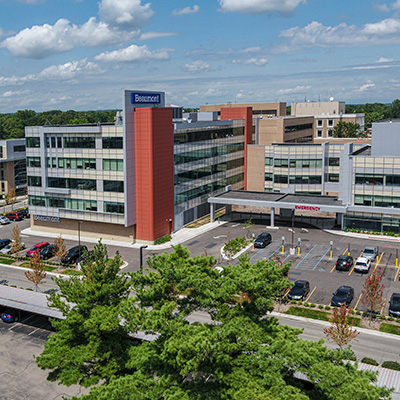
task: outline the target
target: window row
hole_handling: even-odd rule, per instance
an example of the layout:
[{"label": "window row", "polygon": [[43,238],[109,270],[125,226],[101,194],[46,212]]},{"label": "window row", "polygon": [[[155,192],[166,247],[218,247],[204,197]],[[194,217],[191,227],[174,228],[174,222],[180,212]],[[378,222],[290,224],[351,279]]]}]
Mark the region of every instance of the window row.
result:
[{"label": "window row", "polygon": [[357,173],[355,176],[355,184],[360,185],[366,185],[389,186],[400,186],[400,175],[396,175],[390,174],[391,175],[375,174],[361,174]]},{"label": "window row", "polygon": [[237,136],[244,135],[244,127],[229,127],[220,129],[199,130],[195,130],[188,132],[179,132],[179,130],[174,132],[174,143],[179,144],[213,140]]},{"label": "window row", "polygon": [[302,124],[291,126],[289,126],[285,127],[285,133],[293,132],[310,129],[313,129],[313,124],[311,123],[307,123],[309,124]]},{"label": "window row", "polygon": [[322,178],[320,175],[290,175],[289,177],[286,175],[274,175],[273,179],[274,183],[305,184],[321,184]]},{"label": "window row", "polygon": [[233,153],[244,150],[244,143],[235,143],[237,144],[232,144],[215,147],[195,150],[180,153],[174,155],[174,164],[176,165],[205,159],[219,156]]},{"label": "window row", "polygon": [[386,196],[381,196],[361,195],[354,195],[354,205],[361,205],[375,207],[396,208],[400,208],[400,197]]},{"label": "window row", "polygon": [[274,162],[274,166],[277,167],[288,168],[290,165],[290,168],[322,168],[322,159],[292,159],[290,160],[286,158],[284,159],[275,159]]},{"label": "window row", "polygon": [[[95,137],[87,137],[81,136],[71,137],[67,136],[63,137],[59,136],[46,136],[46,146],[49,148],[82,148],[95,149]],[[123,137],[103,137],[102,140],[102,149],[123,149]],[[40,148],[40,137],[26,137],[26,147],[31,148]]]},{"label": "window row", "polygon": [[[92,179],[71,178],[48,177],[48,186],[55,188],[61,188],[79,190],[88,190],[93,191],[97,190],[96,180]],[[103,191],[108,192],[124,192],[124,181],[119,181],[103,180]]]},{"label": "window row", "polygon": [[92,158],[89,159],[85,158],[73,158],[57,157],[59,158],[53,157],[47,157],[47,167],[50,168],[72,169],[76,169],[95,170],[96,168],[96,159]]}]

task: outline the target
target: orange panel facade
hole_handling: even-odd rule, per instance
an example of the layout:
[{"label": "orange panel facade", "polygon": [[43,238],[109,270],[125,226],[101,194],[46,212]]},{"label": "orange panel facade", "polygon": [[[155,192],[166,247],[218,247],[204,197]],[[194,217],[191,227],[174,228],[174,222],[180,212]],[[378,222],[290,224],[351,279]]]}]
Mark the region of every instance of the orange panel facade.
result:
[{"label": "orange panel facade", "polygon": [[253,125],[252,118],[252,107],[231,107],[227,108],[221,108],[220,120],[224,120],[243,119],[245,120],[245,135],[244,158],[245,171],[244,178],[244,189],[247,190],[247,178],[246,174],[247,168],[247,145],[252,144]]},{"label": "orange panel facade", "polygon": [[136,187],[136,206],[137,220],[135,238],[139,240],[152,241],[171,232],[173,224],[173,215],[174,211],[173,202],[173,139],[172,108],[135,108],[135,145]]}]

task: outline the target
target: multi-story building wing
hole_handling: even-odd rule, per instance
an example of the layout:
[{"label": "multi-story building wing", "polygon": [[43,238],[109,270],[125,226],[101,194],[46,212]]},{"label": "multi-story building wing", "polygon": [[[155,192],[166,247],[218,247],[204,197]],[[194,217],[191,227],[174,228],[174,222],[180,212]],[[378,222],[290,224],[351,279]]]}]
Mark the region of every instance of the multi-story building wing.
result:
[{"label": "multi-story building wing", "polygon": [[7,194],[13,187],[17,195],[24,195],[26,192],[27,177],[26,172],[26,164],[25,141],[24,139],[9,139],[9,140],[0,140],[0,160],[1,182],[1,191],[2,195]]}]

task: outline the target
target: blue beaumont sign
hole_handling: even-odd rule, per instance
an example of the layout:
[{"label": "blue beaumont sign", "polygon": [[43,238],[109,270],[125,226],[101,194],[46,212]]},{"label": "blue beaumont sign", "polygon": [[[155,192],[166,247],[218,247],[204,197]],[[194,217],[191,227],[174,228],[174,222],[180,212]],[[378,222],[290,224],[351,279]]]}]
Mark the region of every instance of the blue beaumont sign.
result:
[{"label": "blue beaumont sign", "polygon": [[134,104],[157,104],[161,103],[161,97],[160,93],[152,93],[136,92],[132,92],[131,95],[131,103]]}]

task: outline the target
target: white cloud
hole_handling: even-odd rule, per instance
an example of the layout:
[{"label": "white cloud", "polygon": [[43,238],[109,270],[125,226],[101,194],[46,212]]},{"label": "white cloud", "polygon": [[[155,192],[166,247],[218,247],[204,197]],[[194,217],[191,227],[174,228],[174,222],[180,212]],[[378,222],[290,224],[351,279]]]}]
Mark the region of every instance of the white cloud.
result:
[{"label": "white cloud", "polygon": [[297,86],[293,88],[284,89],[280,89],[278,92],[278,94],[288,94],[303,93],[303,92],[308,90],[311,89],[311,86]]},{"label": "white cloud", "polygon": [[271,13],[288,14],[292,14],[301,3],[305,4],[306,0],[238,0],[218,0],[222,11],[229,12],[236,12],[253,14],[262,13]]},{"label": "white cloud", "polygon": [[182,69],[188,72],[193,72],[206,71],[210,69],[210,65],[205,62],[200,60],[196,61],[195,61],[189,64],[186,64],[182,66]]},{"label": "white cloud", "polygon": [[246,53],[257,52],[261,50],[261,47],[257,46],[255,47],[251,47],[243,49],[238,52],[242,53]]},{"label": "white cloud", "polygon": [[373,24],[367,24],[360,28],[353,25],[349,25],[342,23],[336,26],[325,26],[319,22],[314,21],[304,27],[295,27],[282,31],[279,36],[286,39],[287,43],[280,47],[280,51],[283,52],[291,50],[296,51],[309,47],[322,47],[331,48],[335,46],[340,47],[352,47],[358,45],[375,45],[389,43],[398,43],[400,31],[400,20],[389,18]]},{"label": "white cloud", "polygon": [[389,59],[382,57],[380,57],[377,61],[377,63],[381,63],[392,62],[393,60],[394,59]]},{"label": "white cloud", "polygon": [[92,62],[88,62],[86,58],[78,61],[73,61],[60,65],[55,65],[48,67],[36,74],[32,74],[21,76],[4,77],[0,76],[0,86],[12,86],[24,84],[28,82],[53,80],[57,81],[64,80],[69,80],[75,78],[79,75],[98,74],[102,71],[98,65]]},{"label": "white cloud", "polygon": [[2,94],[0,94],[0,97],[4,98],[8,98],[25,95],[31,92],[27,91],[29,90],[25,90],[23,91],[7,91]]},{"label": "white cloud", "polygon": [[247,65],[264,66],[268,63],[268,60],[265,58],[248,58],[250,59],[242,60],[232,60],[232,63],[237,64]]},{"label": "white cloud", "polygon": [[173,50],[169,49],[161,49],[153,51],[150,51],[146,45],[140,46],[132,45],[126,48],[109,52],[105,52],[95,56],[95,60],[106,62],[145,62],[151,60],[168,60],[170,57],[168,52]]},{"label": "white cloud", "polygon": [[102,0],[99,6],[99,11],[100,19],[113,27],[117,27],[120,29],[138,29],[146,25],[152,17],[154,13],[150,7],[150,3],[141,6],[141,0]]},{"label": "white cloud", "polygon": [[377,10],[381,12],[389,12],[390,10],[389,6],[387,4],[383,3],[382,4],[376,3],[378,4],[374,4],[373,7]]},{"label": "white cloud", "polygon": [[198,5],[195,5],[192,7],[189,6],[182,9],[176,9],[172,11],[172,15],[177,16],[187,15],[191,14],[195,14],[199,12],[200,8]]},{"label": "white cloud", "polygon": [[174,32],[154,32],[150,31],[150,32],[143,33],[140,35],[140,39],[143,40],[147,40],[151,39],[167,37],[175,36],[178,34]]},{"label": "white cloud", "polygon": [[209,88],[204,94],[204,96],[218,96],[222,93],[220,91],[214,88]]},{"label": "white cloud", "polygon": [[392,5],[391,4],[392,9],[397,11],[400,10],[400,0],[395,1]]},{"label": "white cloud", "polygon": [[357,91],[362,92],[375,90],[376,86],[375,84],[371,83],[367,83],[360,87]]}]

